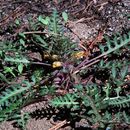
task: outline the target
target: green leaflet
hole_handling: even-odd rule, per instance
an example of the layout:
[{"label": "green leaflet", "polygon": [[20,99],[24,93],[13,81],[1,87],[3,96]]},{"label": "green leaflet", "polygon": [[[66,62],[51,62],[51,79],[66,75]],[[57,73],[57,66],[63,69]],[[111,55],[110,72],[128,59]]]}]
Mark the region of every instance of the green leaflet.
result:
[{"label": "green leaflet", "polygon": [[100,50],[101,48],[102,55],[107,55],[117,50],[126,45],[130,42],[130,32],[126,33],[128,34],[123,34],[122,36],[119,34],[115,34],[113,39],[112,40],[107,36],[105,36],[107,46],[106,44],[106,46],[100,45]]},{"label": "green leaflet", "polygon": [[62,96],[54,98],[51,102],[51,104],[55,107],[60,107],[64,106],[71,107],[75,107],[73,108],[78,107],[76,106],[80,104],[75,100],[77,99],[75,95],[73,94],[66,94],[65,96],[61,97]]},{"label": "green leaflet", "polygon": [[25,81],[23,82],[22,83],[26,85],[26,87],[22,87],[22,86],[18,84],[16,85],[11,86],[13,87],[8,88],[4,91],[1,93],[0,98],[0,108],[2,109],[3,106],[8,106],[23,96],[21,95],[25,93],[31,88],[31,84]]},{"label": "green leaflet", "polygon": [[7,78],[0,72],[0,80],[5,82],[9,84],[9,82]]},{"label": "green leaflet", "polygon": [[104,102],[108,102],[111,107],[111,105],[114,106],[126,108],[124,107],[130,107],[130,95],[126,95],[128,96],[120,96],[116,97],[108,98],[105,100],[104,101]]}]

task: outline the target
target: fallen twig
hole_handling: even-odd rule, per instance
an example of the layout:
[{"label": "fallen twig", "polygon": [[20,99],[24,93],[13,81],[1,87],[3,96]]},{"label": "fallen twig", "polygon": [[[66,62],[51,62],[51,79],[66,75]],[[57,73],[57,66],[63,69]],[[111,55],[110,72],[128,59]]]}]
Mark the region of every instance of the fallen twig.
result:
[{"label": "fallen twig", "polygon": [[59,130],[59,128],[60,128],[66,124],[69,123],[65,120],[57,124],[48,130]]}]

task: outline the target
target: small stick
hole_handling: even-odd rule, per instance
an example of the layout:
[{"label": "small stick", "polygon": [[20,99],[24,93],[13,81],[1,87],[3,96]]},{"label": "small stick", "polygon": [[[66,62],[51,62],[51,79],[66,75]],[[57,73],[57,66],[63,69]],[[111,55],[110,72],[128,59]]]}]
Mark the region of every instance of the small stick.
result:
[{"label": "small stick", "polygon": [[61,34],[52,33],[48,32],[36,31],[31,31],[29,32],[24,32],[22,33],[26,35],[31,34],[47,34],[56,35],[57,36]]},{"label": "small stick", "polygon": [[59,130],[59,128],[60,128],[66,124],[69,123],[65,120],[57,124],[48,130]]},{"label": "small stick", "polygon": [[35,31],[32,31],[28,32],[24,32],[23,34],[27,35],[28,34],[47,34],[47,32]]},{"label": "small stick", "polygon": [[31,62],[30,60],[30,64],[42,65],[47,66],[51,66],[51,64],[49,64],[41,62]]}]

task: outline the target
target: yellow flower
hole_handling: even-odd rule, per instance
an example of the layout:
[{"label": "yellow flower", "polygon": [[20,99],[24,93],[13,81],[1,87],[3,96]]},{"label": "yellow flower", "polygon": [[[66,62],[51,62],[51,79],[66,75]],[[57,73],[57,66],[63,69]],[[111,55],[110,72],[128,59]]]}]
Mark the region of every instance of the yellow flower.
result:
[{"label": "yellow flower", "polygon": [[43,53],[43,59],[50,59],[51,55],[48,53]]},{"label": "yellow flower", "polygon": [[74,59],[75,58],[78,59],[85,57],[86,55],[85,51],[80,51],[73,54]]},{"label": "yellow flower", "polygon": [[51,58],[52,58],[53,61],[59,60],[59,56],[55,54],[53,54]]},{"label": "yellow flower", "polygon": [[43,59],[47,60],[58,61],[60,58],[60,56],[55,54],[52,54],[52,55],[47,52],[44,52],[43,55]]},{"label": "yellow flower", "polygon": [[58,61],[54,61],[56,62],[53,62],[52,66],[53,68],[57,68],[62,67],[62,62]]}]

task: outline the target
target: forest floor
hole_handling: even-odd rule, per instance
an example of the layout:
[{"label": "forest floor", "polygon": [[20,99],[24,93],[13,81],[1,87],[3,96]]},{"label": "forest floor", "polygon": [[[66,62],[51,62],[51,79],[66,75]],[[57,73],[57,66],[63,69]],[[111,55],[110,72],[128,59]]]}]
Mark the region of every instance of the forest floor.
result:
[{"label": "forest floor", "polygon": [[[122,33],[127,31],[130,27],[130,20],[128,20],[127,14],[130,14],[130,1],[128,0],[73,0],[62,0],[58,4],[57,0],[50,1],[48,0],[27,0],[29,1],[23,0],[1,0],[0,3],[0,41],[9,40],[13,40],[13,39],[20,31],[24,31],[24,27],[29,25],[27,20],[29,16],[35,19],[40,15],[44,15],[49,16],[52,12],[53,8],[56,8],[57,10],[60,14],[64,11],[66,11],[69,15],[68,28],[72,31],[67,33],[68,36],[74,41],[78,43],[82,41],[87,44],[88,43],[92,41],[101,34],[101,35],[106,34],[110,36],[115,33],[118,32]],[[55,122],[50,119],[48,120],[42,112],[42,108],[46,105],[45,102],[37,102],[39,103],[32,104],[24,108],[23,107],[23,111],[29,111],[34,112],[37,110],[38,117],[36,117],[33,119],[29,120],[27,127],[28,130],[54,130],[54,126],[59,123],[64,121]],[[20,19],[22,21],[22,25],[20,29],[18,30],[14,30],[12,33],[9,28],[9,25],[13,23],[16,19]],[[18,128],[15,128],[12,124],[12,122],[3,122],[0,126],[0,130],[18,130]],[[77,130],[78,130],[79,126],[85,125],[85,121],[84,120],[77,123]],[[70,130],[73,129],[69,126],[59,129],[62,130]]]}]

